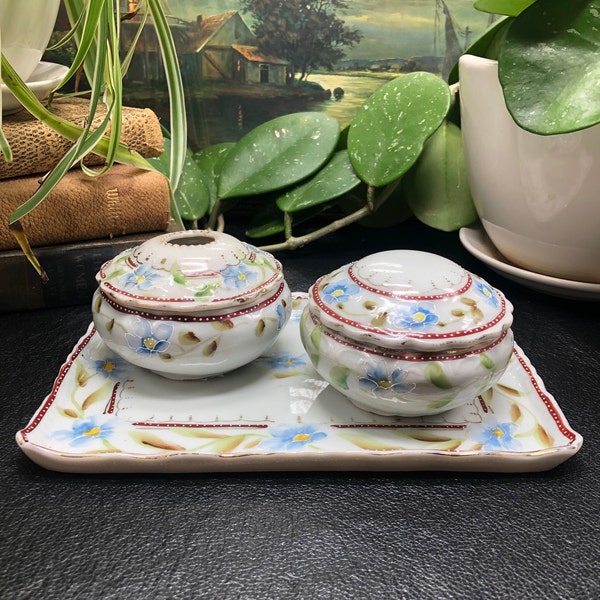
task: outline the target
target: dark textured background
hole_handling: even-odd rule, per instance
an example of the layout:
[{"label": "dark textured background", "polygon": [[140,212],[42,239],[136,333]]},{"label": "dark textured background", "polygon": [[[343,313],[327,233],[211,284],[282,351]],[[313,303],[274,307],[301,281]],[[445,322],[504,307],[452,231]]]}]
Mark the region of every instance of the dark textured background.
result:
[{"label": "dark textured background", "polygon": [[456,233],[445,234],[412,222],[389,230],[348,229],[294,252],[280,254],[292,290],[304,291],[315,278],[342,264],[382,249],[411,248],[436,252],[457,261],[504,291],[515,306],[514,332],[519,343],[562,408],[572,427],[584,436],[584,445],[578,454],[550,472],[535,474],[387,473],[267,473],[175,475],[67,475],[43,470],[24,456],[13,439],[16,431],[25,426],[50,389],[58,369],[91,320],[88,306],[68,307],[0,315],[1,348],[0,511],[0,599],[174,598],[388,598],[593,599],[600,597],[600,304],[557,299],[525,289],[492,272],[463,249]]}]

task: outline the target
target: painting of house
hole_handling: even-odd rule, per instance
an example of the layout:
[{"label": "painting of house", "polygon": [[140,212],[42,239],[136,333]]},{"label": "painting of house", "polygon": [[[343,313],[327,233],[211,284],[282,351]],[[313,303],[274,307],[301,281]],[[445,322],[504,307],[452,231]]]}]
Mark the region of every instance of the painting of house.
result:
[{"label": "painting of house", "polygon": [[[256,44],[256,38],[237,10],[210,16],[199,15],[196,20],[190,22],[172,18],[169,24],[175,43],[185,85],[192,88],[201,83],[216,82],[242,84],[262,84],[285,85],[287,73],[287,64],[284,60],[260,52]],[[156,85],[160,85],[164,83],[156,35],[152,24],[148,23],[137,41],[134,56],[129,70],[128,81]],[[133,41],[139,22],[136,18],[122,22],[123,54]]]},{"label": "painting of house", "polygon": [[232,11],[222,14],[204,17],[198,16],[196,23],[196,34],[191,42],[195,47],[200,67],[200,76],[201,80],[224,81],[234,81],[238,83],[267,83],[283,85],[286,83],[286,62],[278,58],[260,53],[256,45],[256,40],[254,35],[245,23],[238,11]]}]

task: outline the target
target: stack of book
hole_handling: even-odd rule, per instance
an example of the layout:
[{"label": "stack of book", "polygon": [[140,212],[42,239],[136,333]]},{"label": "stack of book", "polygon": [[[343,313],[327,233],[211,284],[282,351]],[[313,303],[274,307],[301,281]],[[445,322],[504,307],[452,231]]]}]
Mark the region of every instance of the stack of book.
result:
[{"label": "stack of book", "polygon": [[[69,171],[44,202],[22,219],[22,224],[36,255],[49,276],[49,282],[45,285],[22,253],[8,227],[8,220],[13,211],[31,197],[39,186],[41,177],[55,166],[72,144],[24,111],[3,118],[2,128],[13,152],[13,161],[8,163],[0,156],[0,311],[84,303],[90,300],[96,284],[94,276],[101,264],[119,252],[167,229],[170,223],[169,192],[167,180],[158,173],[118,164],[101,176],[91,177],[78,168]],[[145,158],[160,156],[163,146],[163,138],[159,120],[150,109],[124,108],[122,142]],[[83,126],[87,115],[87,101],[79,99],[61,99],[52,103],[51,112]],[[87,166],[103,165],[104,158],[92,154],[84,159]]]}]

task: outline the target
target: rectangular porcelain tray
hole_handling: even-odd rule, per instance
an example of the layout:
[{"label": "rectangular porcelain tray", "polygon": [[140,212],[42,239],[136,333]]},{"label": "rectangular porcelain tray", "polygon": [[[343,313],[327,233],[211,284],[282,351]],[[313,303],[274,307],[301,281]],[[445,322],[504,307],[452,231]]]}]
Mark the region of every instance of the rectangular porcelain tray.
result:
[{"label": "rectangular porcelain tray", "polygon": [[269,354],[228,375],[208,380],[171,381],[115,358],[91,325],[60,370],[52,389],[27,426],[15,436],[24,453],[44,468],[67,472],[187,472],[305,470],[436,470],[522,472],[547,470],[565,461],[580,449],[583,437],[573,431],[553,398],[518,345],[502,380],[491,390],[465,406],[433,417],[408,419],[378,416],[358,409],[317,375],[302,347],[297,323],[306,297],[296,293],[292,318]]}]

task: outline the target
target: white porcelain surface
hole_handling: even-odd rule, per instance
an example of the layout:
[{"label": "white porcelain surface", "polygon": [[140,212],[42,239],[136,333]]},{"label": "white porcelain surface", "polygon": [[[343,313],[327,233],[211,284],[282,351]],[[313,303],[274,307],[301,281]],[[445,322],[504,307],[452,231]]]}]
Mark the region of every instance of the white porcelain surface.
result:
[{"label": "white porcelain surface", "polygon": [[442,412],[463,404],[492,386],[502,375],[512,353],[512,306],[502,293],[455,263],[437,255],[409,250],[396,250],[373,254],[322,277],[309,289],[309,301],[300,325],[303,343],[315,367],[322,377],[361,408],[385,415],[417,416]]},{"label": "white porcelain surface", "polygon": [[103,265],[97,276],[99,285],[92,302],[93,319],[99,334],[110,348],[127,361],[170,378],[200,378],[217,375],[233,370],[255,359],[273,343],[288,320],[291,308],[291,294],[284,280],[281,264],[272,256],[223,233],[202,231],[184,231],[157,236],[139,246],[125,251]]},{"label": "white porcelain surface", "polygon": [[0,17],[1,47],[4,54],[22,79],[27,81],[40,61],[51,37],[61,0],[29,0],[25,2],[14,0],[0,0]]},{"label": "white porcelain surface", "polygon": [[587,301],[600,301],[600,284],[581,282],[551,277],[528,271],[513,265],[497,250],[481,225],[474,225],[460,229],[459,236],[462,244],[470,253],[499,273],[512,280],[531,289],[558,297]]},{"label": "white porcelain surface", "polygon": [[17,442],[26,455],[45,468],[70,472],[178,472],[303,470],[436,470],[524,472],[550,469],[574,455],[582,445],[582,437],[571,429],[561,410],[520,348],[516,346],[508,367],[498,384],[462,407],[433,417],[407,419],[378,416],[355,407],[315,373],[299,339],[298,322],[306,300],[295,298],[292,318],[272,348],[257,360],[224,377],[200,381],[170,381],[119,359],[103,342],[91,325],[58,372],[55,384],[26,427],[16,433]]},{"label": "white porcelain surface", "polygon": [[540,136],[521,129],[515,124],[506,108],[497,74],[497,61],[466,55],[459,60],[461,113],[461,122],[469,180],[475,205],[488,235],[500,252],[516,265],[530,271],[559,278],[600,283],[600,203],[597,198],[600,187],[600,126],[564,135]]},{"label": "white porcelain surface", "polygon": [[[40,62],[36,67],[26,84],[30,91],[40,100],[45,99],[50,93],[62,80],[68,71],[68,67],[58,64],[46,62]],[[2,84],[2,114],[10,114],[22,109],[22,106],[10,91],[6,85]]]}]

